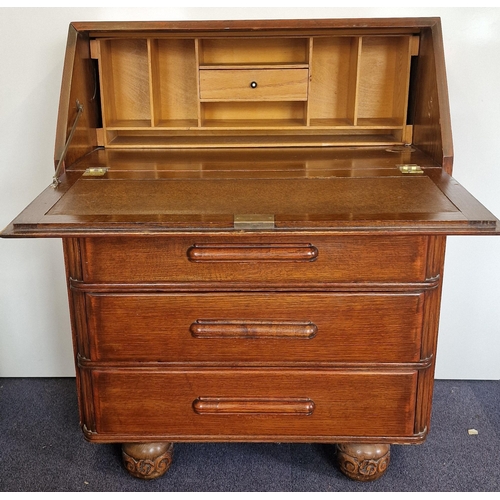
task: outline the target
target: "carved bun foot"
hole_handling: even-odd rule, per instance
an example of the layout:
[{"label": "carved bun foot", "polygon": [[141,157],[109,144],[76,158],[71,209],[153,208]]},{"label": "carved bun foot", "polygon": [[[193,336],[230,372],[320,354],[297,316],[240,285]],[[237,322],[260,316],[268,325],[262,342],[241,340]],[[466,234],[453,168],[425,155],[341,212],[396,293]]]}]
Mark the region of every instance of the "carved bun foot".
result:
[{"label": "carved bun foot", "polygon": [[390,458],[390,444],[368,444],[344,443],[337,445],[337,454],[339,467],[342,473],[351,479],[358,481],[371,481],[380,478],[385,472],[389,464]]},{"label": "carved bun foot", "polygon": [[122,444],[122,455],[124,466],[132,476],[142,479],[153,479],[162,476],[169,468],[172,462],[173,452],[173,443],[169,442],[167,443],[126,443]]}]

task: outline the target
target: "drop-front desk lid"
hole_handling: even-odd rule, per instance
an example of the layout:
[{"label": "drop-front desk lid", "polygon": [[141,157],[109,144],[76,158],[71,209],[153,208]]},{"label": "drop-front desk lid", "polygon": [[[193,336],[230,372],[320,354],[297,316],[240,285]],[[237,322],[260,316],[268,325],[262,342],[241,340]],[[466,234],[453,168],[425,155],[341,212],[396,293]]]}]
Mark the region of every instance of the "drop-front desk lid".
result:
[{"label": "drop-front desk lid", "polygon": [[42,236],[46,237],[93,236],[112,234],[157,234],[175,231],[285,231],[394,232],[440,234],[500,234],[499,221],[450,176],[421,153],[414,151],[406,163],[404,154],[380,148],[368,149],[363,155],[358,151],[354,158],[348,148],[277,148],[261,150],[177,150],[141,152],[137,150],[109,151],[99,149],[88,155],[67,171],[58,187],[49,187],[4,230],[3,236]]}]

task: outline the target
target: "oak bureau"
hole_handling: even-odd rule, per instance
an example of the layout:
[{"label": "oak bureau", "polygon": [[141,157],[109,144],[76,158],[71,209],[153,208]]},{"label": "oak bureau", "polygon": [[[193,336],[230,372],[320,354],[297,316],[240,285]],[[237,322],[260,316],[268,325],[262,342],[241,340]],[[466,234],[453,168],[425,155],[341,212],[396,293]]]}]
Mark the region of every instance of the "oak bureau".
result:
[{"label": "oak bureau", "polygon": [[388,467],[391,444],[421,444],[429,431],[446,235],[499,235],[499,221],[451,177],[453,154],[441,27],[439,18],[381,19],[154,22],[77,22],[70,25],[64,66],[55,147],[55,174],[52,184],[2,232],[4,237],[58,237],[63,241],[72,325],[81,424],[86,440],[97,443],[122,443],[123,461],[130,474],[146,479],[161,476],[170,466],[174,441],[322,442],[336,444],[340,469],[351,478],[362,481],[379,478]]}]

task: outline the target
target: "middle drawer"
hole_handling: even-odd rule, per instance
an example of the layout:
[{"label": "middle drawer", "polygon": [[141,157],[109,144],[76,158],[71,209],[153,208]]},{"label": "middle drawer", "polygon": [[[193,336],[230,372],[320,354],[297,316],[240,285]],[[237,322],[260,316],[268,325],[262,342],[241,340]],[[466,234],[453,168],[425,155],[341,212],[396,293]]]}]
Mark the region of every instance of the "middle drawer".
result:
[{"label": "middle drawer", "polygon": [[241,363],[401,362],[419,362],[425,300],[425,292],[405,293],[276,293],[121,293],[117,294],[93,293],[86,294],[90,356],[93,361],[149,362],[164,362]]}]

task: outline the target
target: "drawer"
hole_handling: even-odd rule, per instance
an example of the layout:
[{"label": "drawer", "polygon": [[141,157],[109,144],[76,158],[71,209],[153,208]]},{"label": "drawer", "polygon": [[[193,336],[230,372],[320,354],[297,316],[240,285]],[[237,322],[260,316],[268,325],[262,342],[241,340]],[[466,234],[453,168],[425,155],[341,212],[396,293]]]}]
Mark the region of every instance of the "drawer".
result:
[{"label": "drawer", "polygon": [[254,440],[291,439],[306,441],[311,439],[324,440],[336,436],[409,436],[413,435],[416,397],[417,372],[308,371],[292,370],[206,370],[150,371],[101,370],[92,372],[91,376],[95,402],[95,429],[102,440],[107,434],[142,439],[155,436],[182,440],[199,439],[217,441],[229,439]]},{"label": "drawer", "polygon": [[90,293],[86,297],[91,359],[96,361],[155,362],[287,363],[366,362],[419,362],[425,293],[401,294],[363,293],[271,293],[111,294]]},{"label": "drawer", "polygon": [[199,73],[200,79],[200,100],[209,100],[236,101],[269,100],[307,100],[308,78],[308,69],[201,69]]},{"label": "drawer", "polygon": [[227,286],[242,287],[270,286],[299,287],[315,285],[315,290],[331,283],[398,283],[421,282],[426,279],[426,268],[428,240],[425,236],[344,236],[326,237],[308,236],[293,238],[284,236],[263,239],[246,235],[227,239],[197,235],[173,237],[115,237],[87,238],[81,240],[83,275],[85,282],[104,283],[169,283],[177,285],[203,286],[209,284],[214,288]]}]

